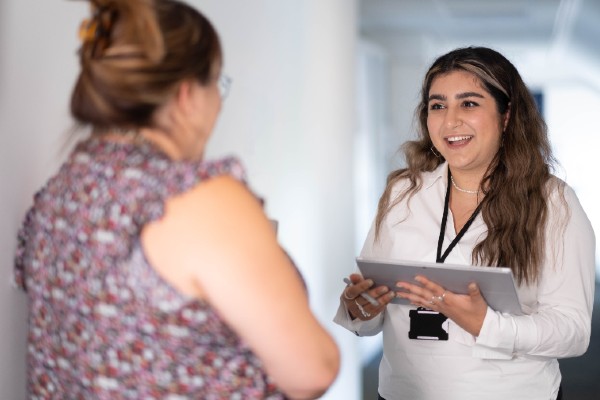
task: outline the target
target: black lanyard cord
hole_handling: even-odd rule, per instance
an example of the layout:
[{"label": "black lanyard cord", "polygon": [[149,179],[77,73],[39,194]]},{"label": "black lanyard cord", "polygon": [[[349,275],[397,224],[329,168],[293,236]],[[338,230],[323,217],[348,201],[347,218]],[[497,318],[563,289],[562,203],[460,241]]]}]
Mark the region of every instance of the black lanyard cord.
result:
[{"label": "black lanyard cord", "polygon": [[450,183],[451,175],[449,167],[448,169],[448,176],[447,189],[445,197],[445,202],[438,242],[436,262],[443,263],[452,250],[468,230],[479,212],[481,208],[481,202],[476,208],[468,220],[442,255],[442,249],[446,228],[449,210],[450,191],[451,189]]}]

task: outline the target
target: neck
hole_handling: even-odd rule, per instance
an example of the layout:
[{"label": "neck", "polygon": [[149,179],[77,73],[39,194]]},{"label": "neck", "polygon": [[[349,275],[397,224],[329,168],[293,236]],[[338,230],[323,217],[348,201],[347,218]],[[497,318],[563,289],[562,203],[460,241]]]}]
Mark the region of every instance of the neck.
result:
[{"label": "neck", "polygon": [[453,177],[451,175],[451,182],[454,188],[460,192],[468,194],[476,195],[479,194],[480,190],[479,189],[475,190],[466,189],[462,188],[458,185],[456,183]]},{"label": "neck", "polygon": [[466,194],[473,195],[477,195],[481,192],[480,188],[481,180],[481,176],[469,175],[470,174],[456,173],[451,171],[450,177],[451,183],[455,191]]}]

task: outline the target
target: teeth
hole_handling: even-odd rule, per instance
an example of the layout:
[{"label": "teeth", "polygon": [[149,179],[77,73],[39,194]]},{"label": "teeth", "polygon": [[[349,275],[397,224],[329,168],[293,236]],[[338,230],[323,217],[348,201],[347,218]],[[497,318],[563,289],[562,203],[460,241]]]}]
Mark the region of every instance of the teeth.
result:
[{"label": "teeth", "polygon": [[452,142],[466,140],[470,139],[472,137],[470,136],[458,136],[456,137],[451,137],[446,139],[450,142]]}]

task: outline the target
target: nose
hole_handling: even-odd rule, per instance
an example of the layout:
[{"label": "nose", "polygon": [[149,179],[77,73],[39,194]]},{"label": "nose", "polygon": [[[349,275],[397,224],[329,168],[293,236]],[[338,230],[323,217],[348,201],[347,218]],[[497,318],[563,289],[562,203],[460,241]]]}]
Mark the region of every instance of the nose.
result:
[{"label": "nose", "polygon": [[449,129],[453,129],[458,127],[462,125],[462,120],[459,111],[455,109],[457,108],[451,107],[449,107],[445,115],[445,126]]}]

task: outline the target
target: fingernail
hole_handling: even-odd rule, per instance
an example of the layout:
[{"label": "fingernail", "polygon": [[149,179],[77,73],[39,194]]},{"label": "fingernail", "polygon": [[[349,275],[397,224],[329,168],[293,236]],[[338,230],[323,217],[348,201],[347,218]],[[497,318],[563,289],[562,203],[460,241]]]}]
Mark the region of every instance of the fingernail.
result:
[{"label": "fingernail", "polygon": [[396,296],[395,292],[391,291],[388,295],[389,298],[392,299]]}]

